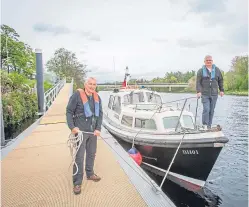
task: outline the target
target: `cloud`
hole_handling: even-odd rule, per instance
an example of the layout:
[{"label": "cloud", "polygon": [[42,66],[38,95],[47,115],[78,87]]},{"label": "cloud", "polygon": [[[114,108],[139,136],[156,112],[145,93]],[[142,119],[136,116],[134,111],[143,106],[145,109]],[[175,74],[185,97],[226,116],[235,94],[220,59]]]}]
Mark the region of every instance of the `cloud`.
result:
[{"label": "cloud", "polygon": [[233,43],[238,45],[239,46],[243,46],[247,47],[248,45],[248,25],[246,24],[241,27],[237,27],[236,29],[236,27],[229,33],[228,34],[228,38],[230,38]]},{"label": "cloud", "polygon": [[219,12],[224,12],[226,9],[226,5],[225,0],[208,0],[210,1],[202,0],[190,0],[189,2],[191,9],[192,12],[200,13]]},{"label": "cloud", "polygon": [[94,41],[101,41],[100,37],[97,35],[92,35],[87,39]]},{"label": "cloud", "polygon": [[82,55],[87,53],[87,52],[83,50],[79,50],[81,51],[78,53]]},{"label": "cloud", "polygon": [[[183,47],[191,48],[195,48],[203,46],[211,46],[211,44],[223,45],[231,48],[242,48],[242,50],[246,50],[248,46],[248,21],[247,0],[240,0],[236,1],[230,0],[218,0],[220,1],[212,0],[208,1],[204,0],[186,0],[186,5],[187,11],[184,17],[185,21],[195,17],[202,19],[203,29],[209,31],[211,37],[209,41],[208,39],[209,34],[204,36],[208,40],[198,41],[191,39],[182,39],[178,41],[178,44]],[[175,0],[177,1],[170,0],[171,4],[176,6],[181,4],[181,1]],[[213,34],[217,34],[218,39],[214,40]],[[220,31],[219,35],[216,33]]]},{"label": "cloud", "polygon": [[54,26],[50,24],[35,24],[33,27],[34,31],[39,32],[46,32],[53,33],[55,35],[60,35],[67,34],[71,33],[70,29],[67,28],[62,26]]},{"label": "cloud", "polygon": [[94,34],[90,31],[74,30],[72,30],[64,26],[60,26],[49,24],[38,23],[34,25],[33,24],[33,29],[35,32],[46,33],[50,33],[56,36],[57,35],[74,34],[76,34],[86,38],[89,40],[94,41],[101,41],[100,37],[98,35]]},{"label": "cloud", "polygon": [[101,41],[100,36],[96,35],[97,34],[92,34],[92,32],[90,31],[79,31],[75,33],[78,33],[82,36],[88,38],[89,40],[96,41]]},{"label": "cloud", "polygon": [[194,40],[186,38],[182,39],[179,39],[178,41],[178,45],[179,43],[180,47],[189,48],[196,48],[206,46],[214,43],[213,41],[209,40],[201,40],[203,41]]},{"label": "cloud", "polygon": [[165,43],[169,41],[165,38],[153,38],[152,41],[158,43]]},{"label": "cloud", "polygon": [[[248,11],[247,0],[209,0],[173,0],[152,2],[147,0],[141,7],[141,2],[129,0],[117,3],[116,1],[101,1],[97,4],[92,1],[74,1],[74,3],[63,3],[59,0],[51,1],[46,0],[36,3],[31,0],[25,0],[26,4],[13,0],[5,0],[3,4],[3,23],[12,27],[19,33],[21,38],[34,48],[42,48],[45,62],[51,58],[56,48],[64,47],[78,54],[80,62],[87,63],[87,69],[93,70],[88,75],[98,76],[98,80],[123,80],[124,68],[128,65],[133,78],[142,78],[151,79],[158,76],[163,77],[166,72],[175,71],[183,71],[197,69],[203,62],[203,57],[207,54],[213,55],[217,64],[225,71],[229,69],[232,58],[248,51],[247,46]],[[113,56],[115,57],[115,73],[114,71]],[[18,18],[14,17],[11,13],[15,13]],[[98,65],[98,69],[93,68]]]}]

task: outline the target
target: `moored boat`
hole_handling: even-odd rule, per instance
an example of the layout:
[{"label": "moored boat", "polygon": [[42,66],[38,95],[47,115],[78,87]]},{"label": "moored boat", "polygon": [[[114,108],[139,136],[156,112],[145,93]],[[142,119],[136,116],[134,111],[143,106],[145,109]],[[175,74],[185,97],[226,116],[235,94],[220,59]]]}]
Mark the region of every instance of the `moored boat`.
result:
[{"label": "moored boat", "polygon": [[[169,170],[167,178],[190,190],[197,191],[203,187],[220,153],[225,144],[229,141],[224,135],[220,126],[213,127],[210,129],[196,125],[196,116],[192,112],[179,107],[178,105],[174,106],[173,102],[167,103],[163,102],[161,95],[158,93],[145,88],[127,87],[126,78],[125,78],[122,89],[116,90],[110,94],[108,106],[104,111],[104,117],[103,124],[106,129],[120,141],[127,150],[134,146],[141,154],[143,159],[142,166],[148,170],[160,176],[164,177],[167,170]],[[188,100],[194,98],[192,97],[184,100],[184,107]]]}]

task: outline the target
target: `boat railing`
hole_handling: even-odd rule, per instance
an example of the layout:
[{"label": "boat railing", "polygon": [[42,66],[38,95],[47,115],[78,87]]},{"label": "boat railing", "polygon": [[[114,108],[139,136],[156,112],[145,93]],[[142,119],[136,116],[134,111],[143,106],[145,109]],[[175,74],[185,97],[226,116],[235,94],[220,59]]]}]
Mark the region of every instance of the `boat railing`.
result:
[{"label": "boat railing", "polygon": [[[177,131],[178,127],[179,126],[181,117],[186,106],[188,100],[192,99],[196,99],[197,100],[195,112],[195,118],[194,127],[196,130],[197,126],[197,122],[196,124],[198,106],[198,102],[199,98],[195,96],[194,97],[190,97],[176,100],[172,101],[165,102],[160,104],[161,103],[150,103],[142,102],[144,103],[129,104],[129,103],[126,105],[131,105],[135,111],[140,110],[155,111],[155,113],[161,113],[167,110],[171,107],[172,110],[172,103],[177,103],[177,110],[181,110],[180,115],[178,119],[177,124],[175,128],[175,131]],[[184,101],[183,107],[181,108],[179,108],[179,104],[178,104],[180,101]],[[190,110],[190,104],[189,106],[189,112]]]},{"label": "boat railing", "polygon": [[[180,109],[179,104],[180,106],[179,102],[182,101],[193,99],[197,99],[197,97],[190,97],[188,98],[180,99],[172,101],[160,103],[147,102],[131,103],[127,102],[125,103],[121,103],[126,106],[127,105],[133,106],[135,110],[151,110],[149,109],[153,110],[161,108],[162,110],[162,108],[166,108],[173,107],[173,103],[176,103],[176,108],[179,109]],[[153,108],[143,108],[145,106],[156,106]],[[190,104],[189,106],[189,112],[190,110]],[[142,108],[140,108],[141,106]]]}]

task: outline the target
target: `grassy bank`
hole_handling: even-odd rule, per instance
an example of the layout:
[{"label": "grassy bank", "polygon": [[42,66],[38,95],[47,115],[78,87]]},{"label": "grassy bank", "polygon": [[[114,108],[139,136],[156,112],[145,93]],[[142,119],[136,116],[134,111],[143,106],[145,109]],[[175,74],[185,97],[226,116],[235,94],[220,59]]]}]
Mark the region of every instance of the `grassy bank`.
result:
[{"label": "grassy bank", "polygon": [[229,91],[225,92],[226,95],[230,95],[243,96],[248,96],[248,91]]}]

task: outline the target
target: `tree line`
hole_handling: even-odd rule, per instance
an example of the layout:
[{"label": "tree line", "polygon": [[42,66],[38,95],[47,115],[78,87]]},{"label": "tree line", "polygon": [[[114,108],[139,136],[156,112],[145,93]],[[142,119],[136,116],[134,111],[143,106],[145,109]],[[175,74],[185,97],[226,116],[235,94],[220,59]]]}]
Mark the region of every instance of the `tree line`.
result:
[{"label": "tree line", "polygon": [[[224,81],[224,87],[227,92],[242,92],[240,91],[247,92],[248,90],[248,55],[244,55],[246,56],[237,56],[232,59],[231,64],[229,71],[225,73],[225,72],[221,70],[223,75]],[[151,80],[141,79],[132,79],[128,82],[131,84],[140,83],[189,83],[189,87],[185,90],[181,92],[193,92],[195,91],[196,81],[197,70],[190,70],[192,71],[182,72],[179,71],[175,72],[167,72],[164,77],[156,77]],[[167,89],[164,90],[167,91]],[[164,89],[159,89],[162,90]],[[178,90],[180,89],[175,89]]]}]

